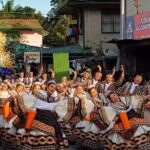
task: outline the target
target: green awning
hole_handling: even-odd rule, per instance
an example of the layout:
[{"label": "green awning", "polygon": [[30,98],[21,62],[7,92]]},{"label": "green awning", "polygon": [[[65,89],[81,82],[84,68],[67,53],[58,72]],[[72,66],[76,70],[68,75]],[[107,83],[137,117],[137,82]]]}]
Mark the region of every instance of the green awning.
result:
[{"label": "green awning", "polygon": [[91,50],[92,49],[84,49],[77,45],[73,45],[58,47],[44,48],[40,47],[36,47],[22,44],[19,44],[16,48],[16,57],[20,57],[24,55],[24,52],[42,52],[42,54],[43,54],[47,55],[45,54],[61,53],[77,54],[79,55],[80,54],[93,54]]}]

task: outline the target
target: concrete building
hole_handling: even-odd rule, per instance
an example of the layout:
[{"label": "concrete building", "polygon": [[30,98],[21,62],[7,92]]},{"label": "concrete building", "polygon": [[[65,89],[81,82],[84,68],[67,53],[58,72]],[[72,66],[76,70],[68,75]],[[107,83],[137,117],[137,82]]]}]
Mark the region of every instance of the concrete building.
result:
[{"label": "concrete building", "polygon": [[125,67],[125,69],[129,75],[134,75],[138,73],[141,74],[145,75],[146,78],[150,80],[150,69],[149,65],[150,61],[150,50],[149,52],[150,46],[150,1],[148,0],[126,0],[125,9],[126,18],[125,19],[126,28],[124,29],[125,37],[124,35],[124,40],[113,41],[110,43],[116,43],[120,50],[121,62]]},{"label": "concrete building", "polygon": [[[39,51],[38,51],[40,54],[40,50],[43,44],[43,37],[47,35],[49,33],[45,31],[44,32],[43,28],[40,23],[39,20],[35,19],[0,19],[0,33],[6,35],[6,37],[10,37],[5,39],[7,40],[2,42],[6,42],[15,41],[18,43],[19,41],[20,45],[24,44],[23,45],[34,47],[33,46],[38,48]],[[17,56],[21,53],[21,49],[18,50],[19,43],[18,45],[14,47],[15,51],[15,54],[13,54],[14,66],[19,70],[21,70],[23,66],[24,62],[23,63],[24,57],[24,53],[23,53],[21,58]],[[8,47],[8,50],[12,50],[11,47]],[[39,62],[38,64],[37,62],[35,66],[38,66]]]},{"label": "concrete building", "polygon": [[19,40],[20,43],[23,44],[28,44],[26,45],[41,47],[43,44],[43,38],[47,33],[48,32],[44,31],[40,23],[37,19],[0,19],[0,32],[3,32],[7,34],[18,34]]},{"label": "concrete building", "polygon": [[126,16],[129,17],[127,16],[132,16],[137,14],[137,6],[138,8],[138,12],[139,14],[150,11],[150,1],[148,0],[126,0]]},{"label": "concrete building", "polygon": [[116,46],[112,44],[104,43],[104,41],[108,41],[115,38],[119,39],[120,37],[120,0],[92,0],[86,0],[82,1],[78,0],[60,0],[58,6],[57,12],[60,14],[72,15],[72,18],[77,20],[77,22],[80,32],[79,39],[79,43],[81,47],[86,48],[90,48],[95,52],[100,51],[102,48],[104,53],[107,56],[117,56],[118,52],[118,50]]}]

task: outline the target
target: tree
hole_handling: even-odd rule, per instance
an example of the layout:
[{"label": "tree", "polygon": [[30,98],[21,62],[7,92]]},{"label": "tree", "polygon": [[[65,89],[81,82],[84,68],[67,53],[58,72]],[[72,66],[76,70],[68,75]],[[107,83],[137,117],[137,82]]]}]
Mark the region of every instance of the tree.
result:
[{"label": "tree", "polygon": [[14,0],[9,0],[5,3],[7,4],[4,4],[3,0],[0,1],[4,12],[12,12],[13,10],[14,4]]},{"label": "tree", "polygon": [[34,18],[39,19],[42,23],[44,19],[44,18],[40,12],[36,12],[36,9],[26,6],[27,7],[23,7],[19,5],[14,6],[14,0],[9,0],[5,3],[7,4],[4,4],[3,0],[0,1],[0,2],[2,6],[2,9],[0,11],[0,19],[16,19],[25,18],[23,19],[30,18]]},{"label": "tree", "polygon": [[51,6],[56,7],[59,1],[60,0],[51,0],[50,4],[51,2]]},{"label": "tree", "polygon": [[14,18],[14,14],[11,12],[13,12],[14,4],[14,0],[9,0],[5,3],[7,4],[4,4],[3,0],[0,1],[0,2],[2,6],[2,10],[0,10],[0,18],[11,18],[9,17]]},{"label": "tree", "polygon": [[0,67],[13,68],[13,66],[10,52],[7,50],[6,45],[6,34],[2,33],[0,33],[0,41],[4,41],[0,43]]},{"label": "tree", "polygon": [[[8,0],[5,5],[3,1],[3,0],[0,1],[0,2],[2,6],[2,10],[0,10],[0,19],[12,19],[29,18],[34,18],[39,19],[39,20],[41,23],[42,24],[44,20],[44,18],[40,12],[36,13],[36,9],[29,7],[25,6],[27,7],[22,7],[19,5],[18,5],[14,7],[14,0]],[[7,48],[11,53],[15,53],[15,50],[20,38],[19,31],[11,31],[7,32],[7,40],[6,42]]]},{"label": "tree", "polygon": [[51,46],[59,46],[64,45],[66,38],[65,38],[66,22],[65,16],[59,15],[56,14],[56,7],[58,3],[58,0],[51,0],[51,4],[52,8],[50,12],[48,14],[44,22],[43,23],[44,30],[45,28],[49,33],[49,35],[44,38],[44,45]]},{"label": "tree", "polygon": [[35,18],[36,9],[32,8],[27,6],[23,8],[24,7],[19,6],[21,7],[19,7],[14,10],[15,18]]}]

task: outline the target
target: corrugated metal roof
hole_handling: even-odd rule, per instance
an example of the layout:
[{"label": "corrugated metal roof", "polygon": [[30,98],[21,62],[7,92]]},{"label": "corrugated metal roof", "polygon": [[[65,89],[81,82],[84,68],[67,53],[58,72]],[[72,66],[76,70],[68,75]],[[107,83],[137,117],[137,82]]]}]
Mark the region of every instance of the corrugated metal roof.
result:
[{"label": "corrugated metal roof", "polygon": [[89,54],[91,53],[92,55],[92,50],[90,49],[84,49],[77,45],[73,45],[58,47],[47,48],[37,47],[27,45],[21,44],[19,44],[16,49],[16,55],[19,56],[23,55],[25,51],[26,52],[41,52],[41,50],[43,54],[48,54],[59,53],[63,53],[78,54]]},{"label": "corrugated metal roof", "polygon": [[0,31],[15,30],[33,30],[42,31],[43,29],[43,28],[38,20],[39,19],[0,19]]},{"label": "corrugated metal roof", "polygon": [[112,43],[118,45],[120,47],[125,47],[123,48],[130,47],[135,47],[147,45],[150,45],[150,38],[145,38],[147,39],[125,39],[121,40],[117,39],[113,39],[109,41],[106,41],[106,43]]}]

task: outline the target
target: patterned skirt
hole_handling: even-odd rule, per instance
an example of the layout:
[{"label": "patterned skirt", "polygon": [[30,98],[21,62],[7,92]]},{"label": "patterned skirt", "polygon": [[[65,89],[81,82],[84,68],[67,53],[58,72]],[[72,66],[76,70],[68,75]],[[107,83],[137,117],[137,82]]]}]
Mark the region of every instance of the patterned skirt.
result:
[{"label": "patterned skirt", "polygon": [[[45,113],[45,111],[39,111],[38,115],[36,116],[36,120],[33,121],[32,128],[30,131],[25,131],[27,130],[23,129],[25,132],[24,134],[20,134],[20,132],[9,133],[10,129],[8,129],[1,127],[0,133],[1,141],[1,148],[5,150],[48,150],[58,150],[56,149],[63,150],[67,150],[69,145],[68,146],[68,141],[64,138],[62,136],[61,129],[59,128],[59,124],[57,124],[57,122],[52,119],[54,119],[52,115],[50,115],[50,112]],[[61,141],[57,139],[59,138],[56,137],[61,137]]]},{"label": "patterned skirt", "polygon": [[[134,118],[130,120],[130,121],[132,128],[130,131],[125,131],[122,126],[121,123],[115,125],[113,129],[112,129],[108,132],[104,134],[95,134],[91,132],[85,132],[81,131],[80,135],[78,137],[76,142],[77,146],[83,149],[100,150],[128,150],[126,149],[133,150],[150,150],[150,134],[149,129],[150,129],[147,123],[140,118]],[[111,134],[112,135],[115,134],[119,135],[118,138],[122,136],[124,138],[124,142],[120,144],[114,143],[112,139],[110,139]],[[141,128],[146,131],[142,133],[142,132],[138,134],[138,129]],[[133,134],[137,132],[137,134]],[[114,138],[113,136],[112,138]]]},{"label": "patterned skirt", "polygon": [[91,132],[83,132],[83,130],[78,138],[76,143],[78,147],[84,149],[99,150],[104,150],[105,141],[103,140],[99,140],[99,137],[103,135],[99,134],[95,134]]},{"label": "patterned skirt", "polygon": [[64,134],[65,132],[66,138],[70,144],[75,144],[81,133],[82,129],[76,128],[68,128],[64,125],[66,124],[62,122],[60,122],[60,125],[63,130]]}]

